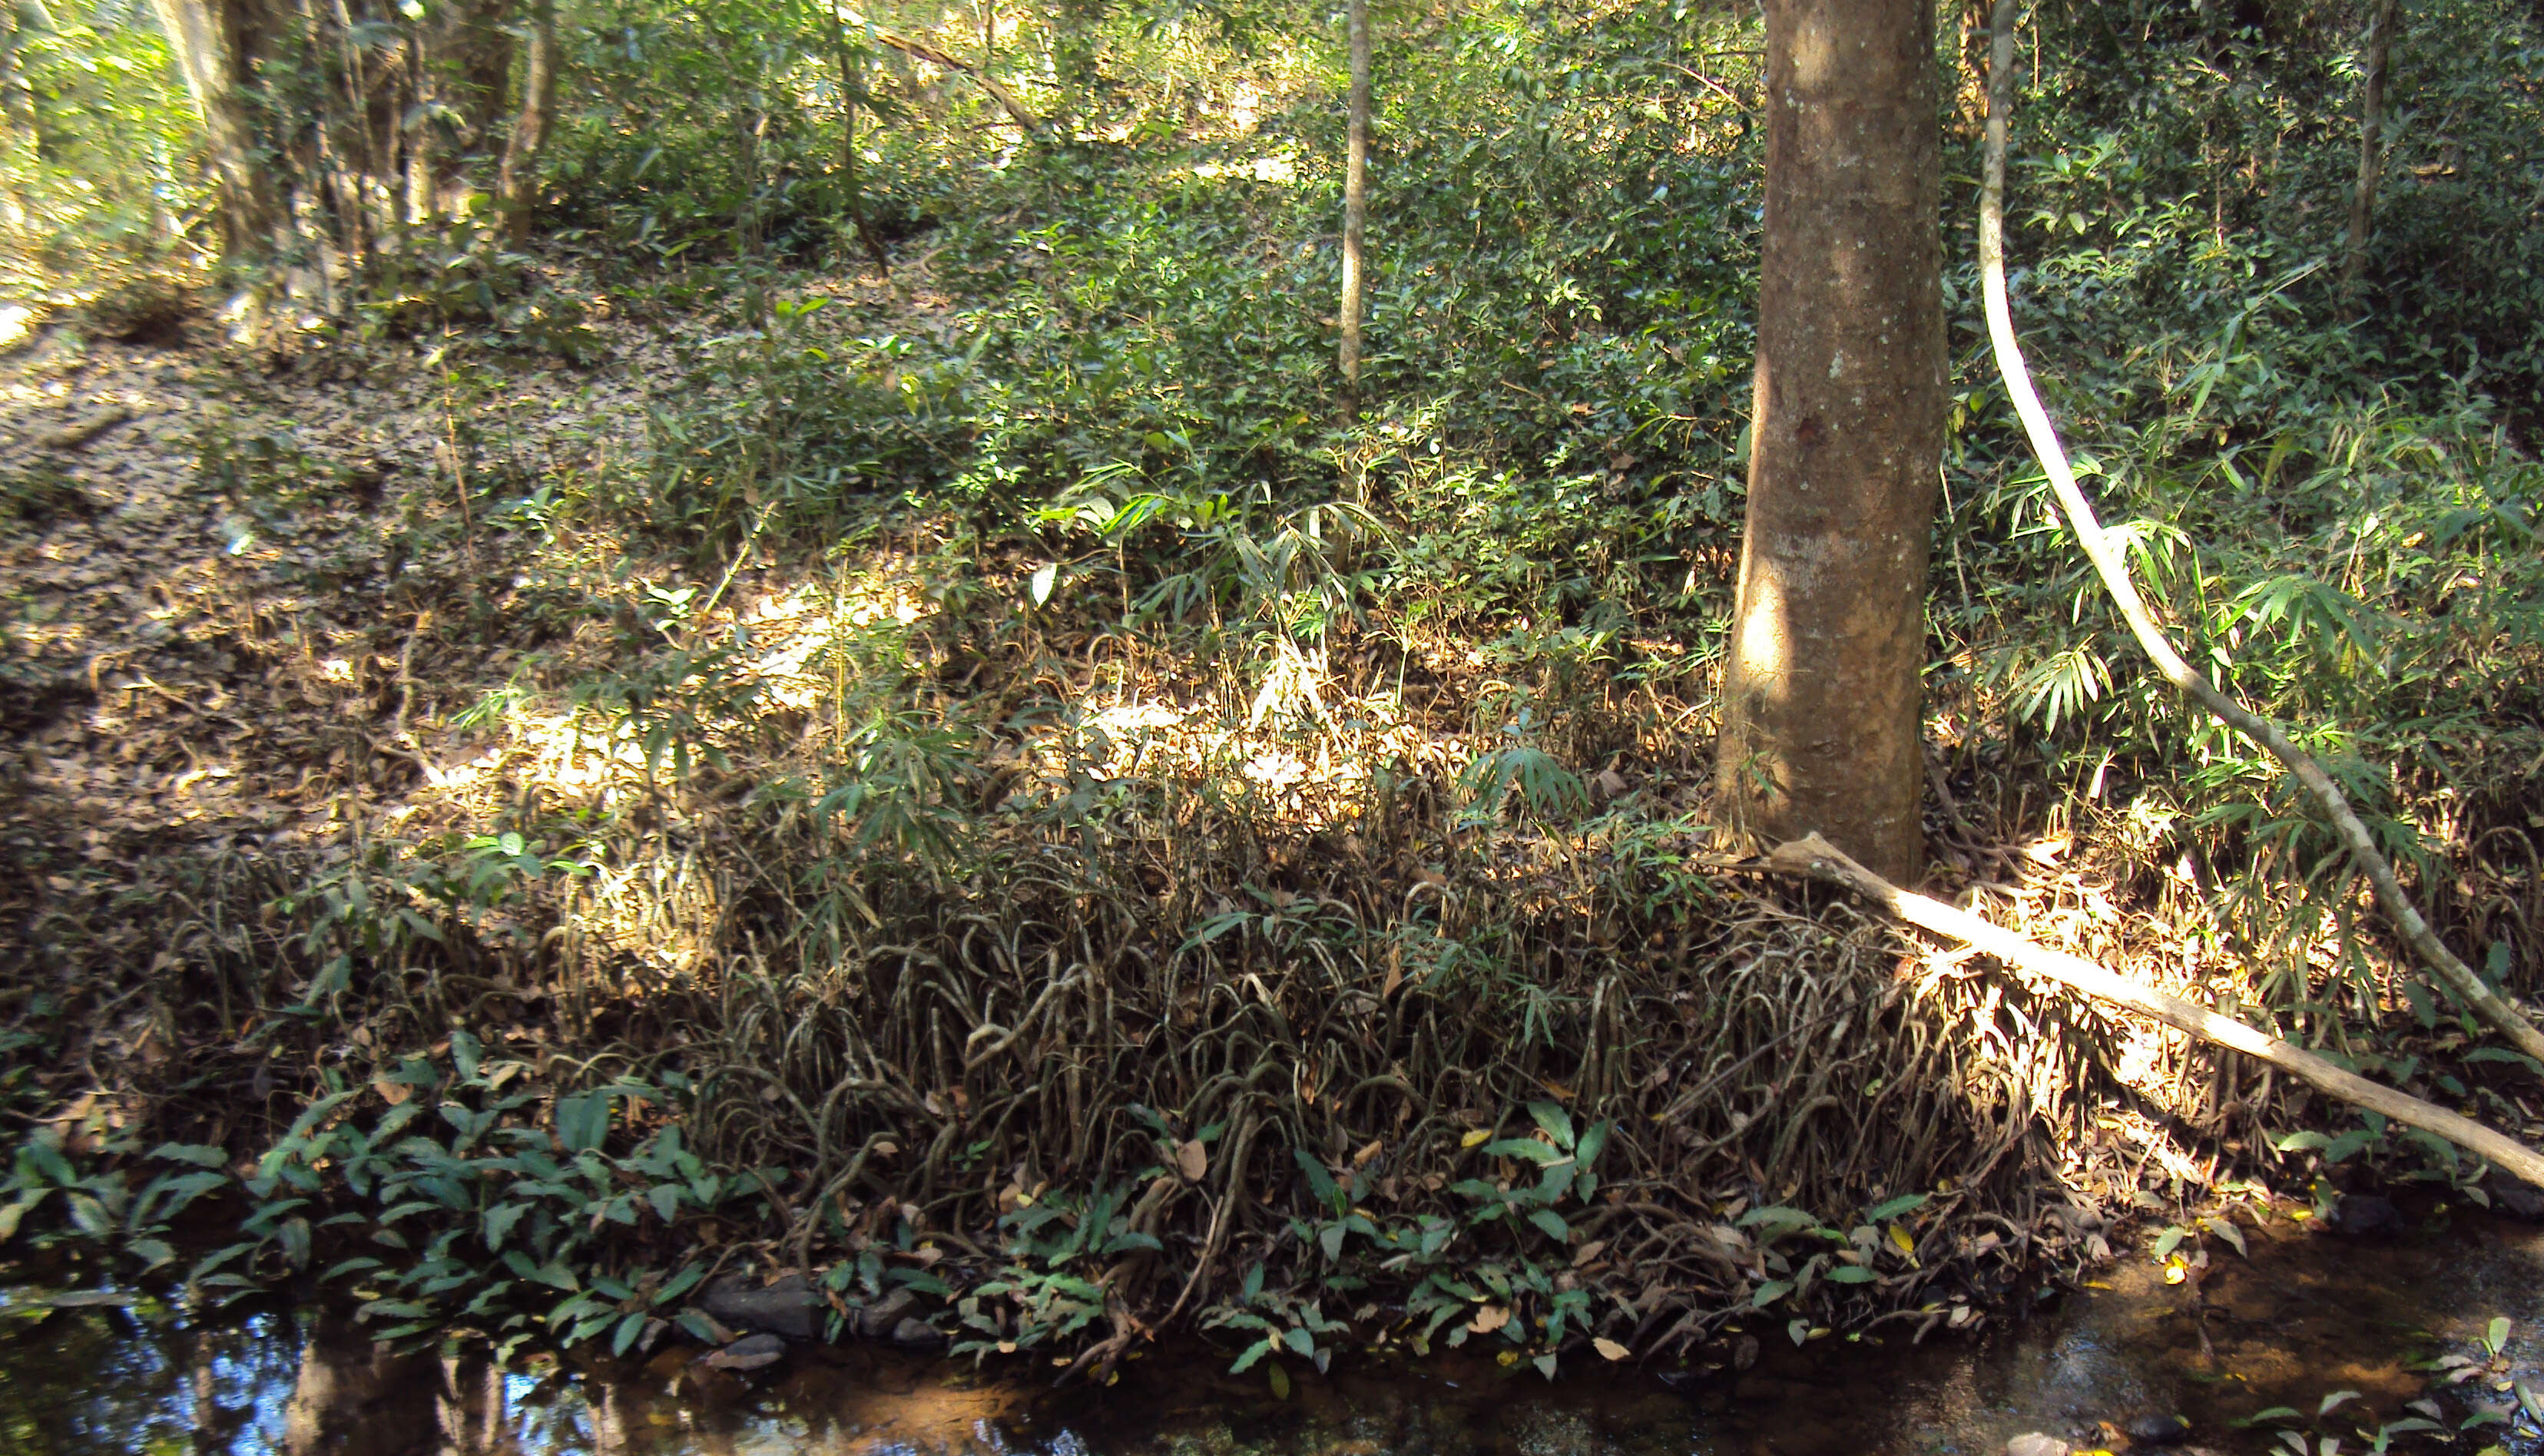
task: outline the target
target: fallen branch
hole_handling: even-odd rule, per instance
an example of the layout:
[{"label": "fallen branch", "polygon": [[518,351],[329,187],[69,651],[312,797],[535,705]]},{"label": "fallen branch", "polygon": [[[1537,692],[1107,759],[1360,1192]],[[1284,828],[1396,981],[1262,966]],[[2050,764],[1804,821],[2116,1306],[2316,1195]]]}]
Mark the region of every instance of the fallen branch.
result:
[{"label": "fallen branch", "polygon": [[1841,884],[1880,904],[1897,918],[1972,946],[2010,966],[2058,982],[2095,999],[2143,1014],[2208,1042],[2256,1058],[2343,1101],[2435,1135],[2529,1184],[2544,1188],[2544,1155],[2474,1120],[2339,1068],[2314,1053],[2175,995],[2136,984],[2100,964],[2051,949],[1944,902],[1900,888],[1865,868],[1816,833],[1779,847],[1766,858],[1768,869]]},{"label": "fallen branch", "polygon": [[1012,91],[978,66],[925,41],[881,28],[859,15],[843,9],[836,12],[846,23],[861,28],[870,38],[930,64],[971,76],[1029,136],[1041,136],[1045,127]]},{"label": "fallen branch", "polygon": [[2149,612],[2121,556],[2111,547],[2074,478],[2059,439],[2031,382],[2012,326],[2004,261],[2003,212],[2013,62],[2015,0],[1995,0],[1979,248],[1987,318],[1998,363],[2010,396],[2075,535],[2141,647],[2167,681],[2270,753],[2307,791],[2370,883],[2377,902],[2407,945],[2475,1012],[2526,1055],[2544,1064],[2544,1035],[2439,940],[2404,890],[2394,870],[2339,787],[2313,757],[2295,745],[2277,724],[2244,707],[2186,662]]},{"label": "fallen branch", "polygon": [[84,449],[108,430],[132,418],[130,410],[119,406],[111,407],[87,420],[39,436],[35,443],[40,449],[75,452]]}]

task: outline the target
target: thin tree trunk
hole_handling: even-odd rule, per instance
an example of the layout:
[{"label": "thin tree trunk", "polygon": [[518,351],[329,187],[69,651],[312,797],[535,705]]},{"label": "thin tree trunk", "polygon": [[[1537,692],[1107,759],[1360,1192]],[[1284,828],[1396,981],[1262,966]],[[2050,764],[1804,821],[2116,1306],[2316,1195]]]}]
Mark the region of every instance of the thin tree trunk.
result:
[{"label": "thin tree trunk", "polygon": [[2523,1144],[2471,1119],[2336,1067],[2322,1057],[2185,999],[2138,984],[2095,962],[2047,948],[1945,902],[1899,889],[1816,836],[1782,845],[1768,857],[1768,868],[1842,884],[1879,903],[1898,918],[1971,946],[2016,968],[2055,980],[2096,999],[2145,1015],[2205,1041],[2250,1056],[2291,1074],[2333,1097],[2442,1138],[2527,1183],[2544,1187],[2544,1158]]},{"label": "thin tree trunk", "polygon": [[2362,279],[2367,260],[2367,246],[2381,171],[2384,95],[2399,0],[2376,0],[2362,57],[2359,163],[2349,212],[2341,279],[2345,290],[2354,290]]},{"label": "thin tree trunk", "polygon": [[860,78],[836,5],[825,0],[822,5],[831,22],[831,37],[838,69],[842,118],[841,168],[845,203],[853,227],[864,248],[888,283],[891,271],[889,257],[869,223],[863,207],[858,173],[857,115],[856,100]]},{"label": "thin tree trunk", "polygon": [[1748,499],[1736,606],[1722,688],[1716,805],[1732,828],[1779,842],[1817,830],[1891,878],[1913,881],[1921,859],[1923,605],[1944,427],[1946,364],[1939,217],[1941,168],[1933,5],[1924,0],[1768,0],[1767,17],[1767,174]]},{"label": "thin tree trunk", "polygon": [[2368,881],[2378,904],[2406,944],[2470,1007],[2520,1051],[2544,1063],[2544,1035],[2439,940],[2403,889],[2396,873],[2334,780],[2272,721],[2246,708],[2186,661],[2154,618],[2134,584],[2125,560],[2104,535],[2096,513],[2076,483],[2060,442],[2032,384],[2011,322],[2004,258],[2003,212],[2012,86],[2012,52],[2015,0],[1995,0],[1995,29],[1979,241],[1985,310],[1996,356],[2010,395],[2079,543],[2140,645],[2168,682],[2271,754],[2307,792]]},{"label": "thin tree trunk", "polygon": [[517,247],[528,237],[537,180],[537,167],[553,112],[557,75],[557,44],[554,0],[530,0],[531,27],[519,108],[513,121],[499,166],[497,194],[509,238]]},{"label": "thin tree trunk", "polygon": [[[1359,417],[1364,304],[1366,285],[1364,250],[1367,213],[1367,173],[1371,108],[1370,85],[1371,49],[1366,0],[1347,0],[1347,23],[1350,77],[1347,106],[1347,145],[1339,309],[1338,366],[1341,379],[1341,422],[1347,431],[1356,425]],[[1356,502],[1359,496],[1359,470],[1347,467],[1346,477]]]}]

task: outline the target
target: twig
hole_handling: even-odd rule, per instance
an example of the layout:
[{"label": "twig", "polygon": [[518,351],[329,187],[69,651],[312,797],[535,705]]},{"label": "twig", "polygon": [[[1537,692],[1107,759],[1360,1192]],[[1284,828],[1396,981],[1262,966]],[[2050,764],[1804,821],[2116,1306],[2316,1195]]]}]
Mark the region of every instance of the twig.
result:
[{"label": "twig", "polygon": [[2041,945],[1941,901],[1901,889],[1856,862],[1815,833],[1780,846],[1766,858],[1769,869],[1841,884],[1880,904],[1898,918],[1975,947],[2009,965],[2056,981],[2096,999],[2146,1015],[2212,1044],[2229,1048],[2283,1070],[2327,1094],[2439,1137],[2533,1185],[2544,1186],[2544,1155],[2474,1120],[2343,1070],[2311,1052],[2172,994],[2139,985],[2099,964]]},{"label": "twig", "polygon": [[1979,249],[1989,329],[2005,384],[2078,541],[2136,638],[2163,677],[2230,727],[2259,743],[2286,768],[2309,793],[2371,884],[2375,899],[2407,945],[2480,1016],[2528,1057],[2544,1064],[2544,1035],[2438,939],[2402,887],[2392,867],[2340,789],[2315,759],[2294,744],[2276,723],[2242,706],[2187,663],[2155,621],[2135,586],[2124,559],[2111,548],[2070,469],[2055,430],[2031,383],[2011,321],[2004,259],[2003,215],[2014,33],[2015,0],[1995,0]]}]

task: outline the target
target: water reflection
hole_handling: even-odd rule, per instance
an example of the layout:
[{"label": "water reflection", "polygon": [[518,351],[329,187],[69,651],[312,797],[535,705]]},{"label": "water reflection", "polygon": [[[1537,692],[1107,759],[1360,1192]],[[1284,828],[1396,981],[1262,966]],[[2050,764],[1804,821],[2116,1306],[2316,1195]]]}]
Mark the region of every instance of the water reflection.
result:
[{"label": "water reflection", "polygon": [[[1111,1391],[1051,1392],[1019,1369],[994,1379],[866,1346],[794,1350],[783,1365],[746,1377],[707,1369],[685,1348],[598,1370],[553,1362],[506,1372],[477,1357],[390,1353],[340,1314],[271,1310],[202,1323],[130,1295],[0,1292],[0,1451],[36,1456],[183,1453],[199,1456],[791,1456],[972,1451],[1026,1456],[1771,1456],[1775,1453],[1993,1453],[2025,1429],[2103,1444],[2133,1418],[2180,1411],[2211,1451],[2262,1451],[2273,1432],[2236,1430],[2233,1419],[2275,1405],[2312,1410],[2333,1390],[2361,1392],[2322,1433],[2369,1432],[2431,1392],[2426,1355],[2470,1349],[2492,1316],[2515,1321],[2511,1371],[2437,1391],[2451,1426],[2535,1364],[2532,1340],[2544,1315],[2544,1236],[2522,1227],[2460,1219],[2379,1246],[2297,1236],[2256,1243],[2254,1262],[2223,1261],[2200,1291],[2166,1286],[2140,1264],[1980,1340],[1931,1343],[1822,1341],[1797,1350],[1770,1324],[1754,1368],[1680,1374],[1618,1367],[1549,1385],[1481,1358],[1432,1360],[1411,1369],[1367,1365],[1297,1378],[1287,1399],[1274,1399],[1260,1372],[1231,1378],[1216,1363],[1139,1361]],[[2544,1443],[2494,1426],[2481,1435],[2524,1454]]]}]

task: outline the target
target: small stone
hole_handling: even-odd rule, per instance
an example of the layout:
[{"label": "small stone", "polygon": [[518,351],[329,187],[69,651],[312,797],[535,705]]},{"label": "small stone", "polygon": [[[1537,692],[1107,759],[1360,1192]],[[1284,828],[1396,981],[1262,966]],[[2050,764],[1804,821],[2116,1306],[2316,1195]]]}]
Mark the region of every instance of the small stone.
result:
[{"label": "small stone", "polygon": [[703,1361],[712,1368],[734,1371],[747,1371],[762,1368],[778,1361],[784,1355],[784,1341],[775,1335],[760,1334],[746,1337],[708,1354]]},{"label": "small stone", "polygon": [[932,1327],[914,1318],[904,1318],[894,1327],[890,1337],[893,1343],[906,1347],[920,1348],[932,1347],[942,1342],[944,1337]]},{"label": "small stone", "polygon": [[2037,1432],[2028,1432],[2014,1437],[2005,1446],[2005,1456],[2069,1456],[2073,1448],[2064,1440]]},{"label": "small stone", "polygon": [[2165,1446],[2177,1444],[2186,1439],[2191,1428],[2189,1421],[2176,1413],[2147,1413],[2131,1418],[2121,1427],[2134,1445]]},{"label": "small stone", "polygon": [[2326,1224],[2336,1232],[2352,1237],[2387,1236],[2399,1233],[2405,1228],[2405,1221],[2394,1203],[2379,1194],[2345,1194],[2336,1196],[2327,1214]]},{"label": "small stone", "polygon": [[856,1323],[857,1333],[866,1340],[890,1339],[909,1311],[916,1305],[916,1296],[905,1288],[898,1288],[860,1312]]}]

